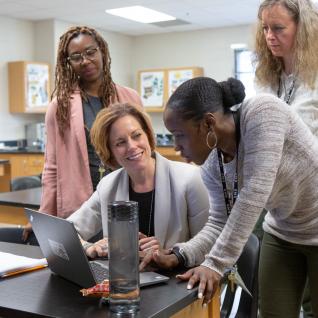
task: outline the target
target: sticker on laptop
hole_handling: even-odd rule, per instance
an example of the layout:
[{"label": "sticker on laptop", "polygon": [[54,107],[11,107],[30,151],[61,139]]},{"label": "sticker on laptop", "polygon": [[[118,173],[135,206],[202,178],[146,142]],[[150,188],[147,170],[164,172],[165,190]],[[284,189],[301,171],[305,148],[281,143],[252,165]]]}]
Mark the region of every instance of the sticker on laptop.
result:
[{"label": "sticker on laptop", "polygon": [[67,261],[71,260],[70,259],[64,246],[60,243],[50,239],[48,239],[48,241],[53,253],[57,256]]}]

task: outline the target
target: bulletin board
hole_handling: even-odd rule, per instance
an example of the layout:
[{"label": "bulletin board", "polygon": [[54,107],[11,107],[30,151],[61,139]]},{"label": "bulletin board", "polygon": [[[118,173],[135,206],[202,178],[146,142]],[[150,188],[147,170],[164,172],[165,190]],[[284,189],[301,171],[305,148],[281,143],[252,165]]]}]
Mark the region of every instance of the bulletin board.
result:
[{"label": "bulletin board", "polygon": [[180,85],[187,80],[199,76],[203,76],[203,68],[199,67],[182,67],[178,68],[173,68],[151,69],[142,70],[138,72],[139,93],[146,111],[151,112],[162,112],[166,103],[171,95],[177,88]]}]

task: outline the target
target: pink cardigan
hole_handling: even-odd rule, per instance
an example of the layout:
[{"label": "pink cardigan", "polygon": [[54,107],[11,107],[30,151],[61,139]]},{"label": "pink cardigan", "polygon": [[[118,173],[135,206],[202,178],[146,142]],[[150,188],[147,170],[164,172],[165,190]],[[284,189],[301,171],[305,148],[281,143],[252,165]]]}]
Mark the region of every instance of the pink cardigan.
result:
[{"label": "pink cardigan", "polygon": [[[55,98],[48,107],[45,120],[47,136],[47,140],[45,154],[45,161],[42,179],[42,193],[40,211],[53,215],[65,218],[72,214],[76,210],[91,196],[93,190],[89,168],[88,154],[84,128],[82,104],[81,96],[78,89],[71,97],[70,122],[70,127],[65,132],[64,138],[60,137],[56,118],[57,102]],[[116,85],[118,98],[118,102],[128,102],[139,105],[143,105],[136,91],[129,88]]]}]

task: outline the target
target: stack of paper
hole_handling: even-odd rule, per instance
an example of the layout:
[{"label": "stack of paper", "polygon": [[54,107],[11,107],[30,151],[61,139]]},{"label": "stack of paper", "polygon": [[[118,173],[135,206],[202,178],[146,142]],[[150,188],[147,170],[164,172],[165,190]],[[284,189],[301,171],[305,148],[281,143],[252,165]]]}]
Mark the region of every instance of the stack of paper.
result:
[{"label": "stack of paper", "polygon": [[32,258],[21,256],[15,255],[10,253],[0,252],[0,277],[5,277],[33,270],[43,268],[47,266],[47,262],[45,258],[39,259]]}]

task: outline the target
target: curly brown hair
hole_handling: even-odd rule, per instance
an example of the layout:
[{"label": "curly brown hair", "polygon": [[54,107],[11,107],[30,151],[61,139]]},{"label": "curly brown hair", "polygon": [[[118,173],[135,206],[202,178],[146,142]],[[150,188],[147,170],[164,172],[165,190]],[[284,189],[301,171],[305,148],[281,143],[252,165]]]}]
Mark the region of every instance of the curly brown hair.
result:
[{"label": "curly brown hair", "polygon": [[269,86],[274,88],[277,84],[284,68],[282,58],[273,56],[267,45],[263,30],[261,17],[264,9],[276,5],[280,5],[287,9],[290,15],[294,20],[297,25],[297,31],[295,39],[295,44],[294,48],[295,52],[293,71],[307,86],[313,88],[318,75],[318,43],[317,39],[318,29],[318,13],[310,0],[263,0],[259,8],[258,15],[258,22],[255,43],[255,57],[254,62],[256,65],[256,79],[260,85]]},{"label": "curly brown hair", "polygon": [[116,100],[116,90],[115,85],[112,79],[110,70],[111,60],[107,43],[99,33],[95,30],[86,26],[76,26],[69,29],[60,37],[55,74],[55,88],[52,94],[52,99],[55,95],[57,99],[57,109],[56,116],[60,133],[63,137],[65,130],[70,126],[70,97],[76,88],[79,88],[83,98],[87,97],[78,78],[68,60],[68,46],[71,40],[77,37],[81,34],[89,35],[96,41],[102,56],[103,67],[102,80],[99,90],[99,95],[101,98],[102,107],[106,107]]},{"label": "curly brown hair", "polygon": [[119,167],[110,149],[109,140],[110,131],[113,124],[118,119],[128,115],[133,117],[139,122],[142,129],[147,136],[152,153],[155,148],[155,140],[154,133],[149,116],[138,105],[134,105],[127,103],[117,103],[119,104],[114,104],[100,111],[96,117],[96,118],[90,132],[91,142],[94,147],[96,152],[101,159],[105,166],[115,169]]}]

